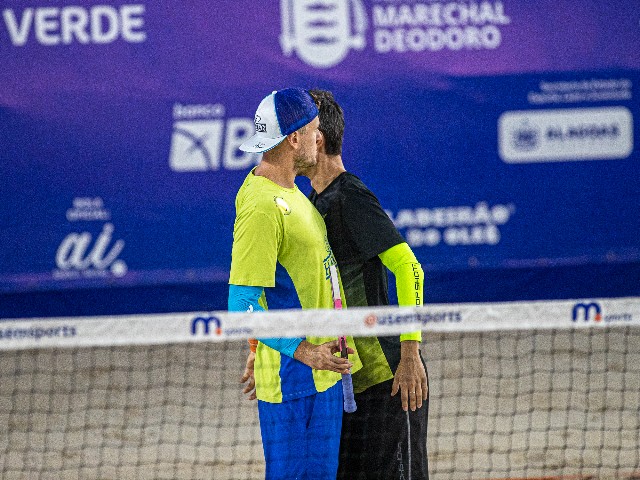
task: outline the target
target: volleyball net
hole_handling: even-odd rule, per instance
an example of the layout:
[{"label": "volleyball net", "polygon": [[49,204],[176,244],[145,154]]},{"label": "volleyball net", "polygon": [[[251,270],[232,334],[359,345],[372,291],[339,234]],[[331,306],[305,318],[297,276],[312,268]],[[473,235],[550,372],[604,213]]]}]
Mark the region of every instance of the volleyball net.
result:
[{"label": "volleyball net", "polygon": [[419,308],[377,307],[330,310],[241,313],[207,312],[103,317],[0,320],[0,478],[7,479],[257,479],[264,478],[264,466],[256,403],[244,398],[240,382],[248,351],[246,338],[287,336],[394,335],[407,331],[423,329],[422,352],[428,368],[430,400],[428,451],[431,477],[452,479],[543,478],[599,479],[612,478],[640,479],[640,298],[430,305]]}]

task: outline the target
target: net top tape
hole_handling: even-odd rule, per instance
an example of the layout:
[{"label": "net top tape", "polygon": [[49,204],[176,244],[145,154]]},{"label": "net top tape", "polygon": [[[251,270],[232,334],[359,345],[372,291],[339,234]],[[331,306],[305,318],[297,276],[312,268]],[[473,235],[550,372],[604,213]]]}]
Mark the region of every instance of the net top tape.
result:
[{"label": "net top tape", "polygon": [[433,304],[420,307],[359,307],[342,310],[284,310],[265,312],[230,313],[225,311],[82,317],[0,319],[0,350],[55,347],[71,347],[166,344],[192,342],[217,342],[266,337],[336,336],[341,335],[368,336],[397,335],[401,333],[419,330],[427,332],[476,332],[500,330],[526,330],[592,328],[627,326],[640,326],[640,297],[492,303]]}]

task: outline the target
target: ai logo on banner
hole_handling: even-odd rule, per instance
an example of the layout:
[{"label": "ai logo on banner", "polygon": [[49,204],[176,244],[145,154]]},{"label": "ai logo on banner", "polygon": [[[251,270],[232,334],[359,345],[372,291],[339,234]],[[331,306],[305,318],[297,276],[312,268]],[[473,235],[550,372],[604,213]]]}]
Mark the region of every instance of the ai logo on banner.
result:
[{"label": "ai logo on banner", "polygon": [[367,16],[361,0],[281,0],[281,10],[282,32],[280,40],[283,53],[289,57],[295,49],[299,58],[311,66],[321,68],[328,68],[336,65],[344,60],[350,49],[363,49],[365,45],[365,33],[367,26]]},{"label": "ai logo on banner", "polygon": [[254,122],[249,118],[235,118],[225,119],[225,107],[220,104],[190,105],[174,104],[173,109],[173,117],[174,121],[169,160],[170,169],[177,172],[216,171],[221,169],[232,170],[240,170],[248,168],[256,164],[260,158],[259,154],[242,152],[238,149],[242,142],[253,134]]},{"label": "ai logo on banner", "polygon": [[128,268],[126,263],[119,258],[125,246],[125,242],[121,239],[113,240],[115,228],[113,224],[106,220],[110,220],[110,213],[104,206],[103,200],[99,197],[94,198],[74,197],[72,208],[68,209],[66,216],[69,222],[82,221],[86,222],[93,221],[104,222],[100,231],[94,239],[94,233],[86,230],[68,234],[61,242],[56,252],[55,261],[57,269],[52,272],[55,279],[62,279],[121,277],[127,274]]}]

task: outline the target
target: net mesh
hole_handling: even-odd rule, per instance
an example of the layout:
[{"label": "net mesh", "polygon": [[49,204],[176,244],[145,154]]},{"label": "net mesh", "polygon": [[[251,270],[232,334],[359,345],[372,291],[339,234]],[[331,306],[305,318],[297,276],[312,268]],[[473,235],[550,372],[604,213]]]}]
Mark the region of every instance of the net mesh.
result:
[{"label": "net mesh", "polygon": [[[256,404],[243,397],[240,381],[247,353],[246,341],[232,341],[167,343],[156,345],[123,345],[0,350],[0,477],[4,479],[264,479],[264,465]],[[518,329],[519,321],[507,329],[480,331],[424,331],[422,351],[429,370],[430,402],[428,449],[431,478],[465,479],[526,478],[640,478],[640,326],[630,325],[573,329]]]}]

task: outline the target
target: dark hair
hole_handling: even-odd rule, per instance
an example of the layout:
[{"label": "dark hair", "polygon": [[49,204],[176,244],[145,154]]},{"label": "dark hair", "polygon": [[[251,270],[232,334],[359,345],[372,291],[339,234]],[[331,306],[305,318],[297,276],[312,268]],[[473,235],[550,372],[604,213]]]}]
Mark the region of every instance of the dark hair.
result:
[{"label": "dark hair", "polygon": [[319,129],[323,134],[325,141],[325,150],[328,155],[341,155],[345,123],[344,120],[343,110],[334,98],[330,91],[319,89],[313,89],[308,91],[313,98],[319,110]]}]

